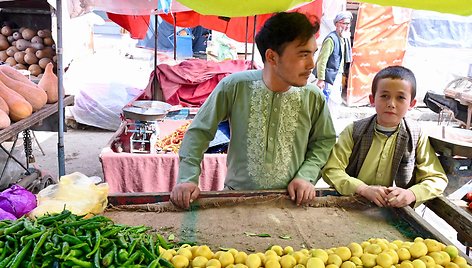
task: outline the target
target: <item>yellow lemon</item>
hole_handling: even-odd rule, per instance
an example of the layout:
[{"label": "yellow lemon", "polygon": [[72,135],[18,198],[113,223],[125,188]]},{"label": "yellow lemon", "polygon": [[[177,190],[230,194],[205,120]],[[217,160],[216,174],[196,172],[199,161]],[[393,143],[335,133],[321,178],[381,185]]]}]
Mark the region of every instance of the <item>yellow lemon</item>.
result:
[{"label": "yellow lemon", "polygon": [[450,257],[451,261],[452,260],[458,256],[458,251],[457,247],[456,247],[453,245],[449,245],[445,247],[444,251],[448,253]]},{"label": "yellow lemon", "polygon": [[383,253],[387,253],[388,254],[392,257],[393,265],[397,264],[399,263],[399,259],[398,255],[396,251],[392,249],[386,249],[388,250],[384,250]]},{"label": "yellow lemon", "polygon": [[367,248],[364,248],[364,252],[367,253],[374,254],[376,255],[382,252],[382,247],[381,249],[380,245],[376,244],[371,244],[365,247]]},{"label": "yellow lemon", "polygon": [[165,251],[165,252],[161,254],[161,258],[165,259],[169,261],[172,259],[173,255],[170,251]]},{"label": "yellow lemon", "polygon": [[232,253],[228,251],[229,252],[222,252],[219,257],[218,259],[220,262],[222,267],[225,267],[231,264],[234,264],[234,257]]},{"label": "yellow lemon", "polygon": [[360,258],[362,262],[364,267],[369,268],[374,267],[376,264],[376,259],[377,255],[375,254],[368,253],[364,253]]},{"label": "yellow lemon", "polygon": [[361,257],[354,256],[350,258],[351,263],[352,262],[357,266],[362,266],[362,262],[360,258]]},{"label": "yellow lemon", "polygon": [[350,261],[346,261],[342,263],[341,268],[356,268],[356,264]]},{"label": "yellow lemon", "polygon": [[277,255],[282,256],[283,254],[283,248],[281,246],[277,245],[273,245],[270,249],[277,253]]},{"label": "yellow lemon", "polygon": [[[227,268],[233,268],[236,266],[233,264],[231,264],[226,267]],[[197,267],[192,267],[195,268]]]},{"label": "yellow lemon", "polygon": [[445,268],[459,268],[459,264],[458,266],[457,264],[453,262],[448,262],[450,263],[446,264]]},{"label": "yellow lemon", "polygon": [[366,247],[371,244],[371,243],[367,241],[362,241],[364,242],[360,242],[362,243],[360,244],[363,249],[365,250]]},{"label": "yellow lemon", "polygon": [[426,264],[423,261],[419,259],[416,259],[412,261],[411,264],[412,264],[414,268],[426,268]]},{"label": "yellow lemon", "polygon": [[363,249],[361,245],[357,243],[353,242],[349,244],[348,247],[350,249],[351,253],[352,256],[359,257],[363,254]]},{"label": "yellow lemon", "polygon": [[308,249],[304,248],[298,251],[308,256],[310,255],[310,251]]},{"label": "yellow lemon", "polygon": [[309,257],[303,253],[299,251],[295,252],[291,255],[296,259],[297,263],[297,264],[301,264],[306,265],[306,263]]},{"label": "yellow lemon", "polygon": [[235,265],[234,264],[234,268],[249,268],[244,264],[240,263]]},{"label": "yellow lemon", "polygon": [[378,254],[376,258],[376,263],[380,266],[384,268],[389,268],[394,264],[393,259],[388,253],[383,252],[379,254]]},{"label": "yellow lemon", "polygon": [[424,262],[427,268],[434,268],[436,264],[435,260],[430,256],[426,255],[427,256],[423,256],[419,258],[420,260]]},{"label": "yellow lemon", "polygon": [[192,259],[193,255],[190,249],[186,247],[182,248],[179,248],[177,252],[177,255],[181,255],[185,257],[190,260]]},{"label": "yellow lemon", "polygon": [[411,261],[404,261],[400,264],[400,268],[414,268],[413,263],[412,265]]},{"label": "yellow lemon", "polygon": [[174,255],[176,256],[172,257],[171,262],[173,264],[174,268],[185,268],[189,266],[189,259],[186,257],[182,255]]},{"label": "yellow lemon", "polygon": [[293,268],[306,268],[304,265],[300,264],[296,264]]},{"label": "yellow lemon", "polygon": [[342,260],[340,256],[336,254],[329,254],[328,257],[327,263],[330,264],[334,264],[339,267],[340,267],[343,261]]},{"label": "yellow lemon", "polygon": [[428,252],[434,252],[439,251],[441,250],[441,246],[439,242],[433,239],[424,239],[424,241],[423,241],[427,247],[428,248]]},{"label": "yellow lemon", "polygon": [[312,257],[317,257],[323,260],[324,263],[327,264],[328,258],[329,257],[327,252],[325,250],[321,249],[312,249],[310,252]]},{"label": "yellow lemon", "polygon": [[421,237],[416,237],[413,242],[422,242],[425,240]]},{"label": "yellow lemon", "polygon": [[400,240],[397,239],[397,240],[392,241],[391,243],[395,244],[399,249],[403,244],[404,242]]},{"label": "yellow lemon", "polygon": [[443,261],[442,266],[444,266],[448,263],[452,261],[451,260],[450,256],[447,252],[443,251],[438,252],[442,255],[442,257]]},{"label": "yellow lemon", "polygon": [[290,254],[294,252],[294,251],[293,247],[289,246],[287,246],[283,249],[283,253],[286,254]]},{"label": "yellow lemon", "polygon": [[272,259],[266,261],[265,268],[281,268],[281,266],[279,262],[279,261]]},{"label": "yellow lemon", "polygon": [[266,250],[264,254],[265,255],[267,256],[265,257],[270,256],[279,256],[274,250],[270,249],[268,250]]},{"label": "yellow lemon", "polygon": [[426,255],[428,253],[428,249],[426,245],[422,241],[420,242],[415,242],[410,246],[409,250],[412,257],[416,259]]},{"label": "yellow lemon", "polygon": [[256,268],[260,267],[262,263],[260,257],[256,254],[252,253],[254,254],[249,254],[246,259],[246,263],[245,263],[248,268]]},{"label": "yellow lemon", "polygon": [[256,253],[259,257],[261,260],[262,265],[264,265],[266,261],[266,257],[263,253],[259,252],[257,253]]},{"label": "yellow lemon", "polygon": [[467,262],[466,259],[460,256],[456,256],[453,260],[453,262],[459,265],[460,266],[462,264],[466,264],[467,266]]},{"label": "yellow lemon", "polygon": [[192,265],[192,267],[205,267],[207,262],[208,262],[208,259],[206,257],[202,256],[198,256],[194,258],[191,263]]},{"label": "yellow lemon", "polygon": [[351,252],[349,248],[347,247],[339,247],[334,250],[335,254],[339,256],[340,257],[342,261],[348,261],[351,256]]},{"label": "yellow lemon", "polygon": [[208,260],[212,259],[214,254],[211,250],[207,245],[201,245],[203,246],[199,246],[195,251],[195,256],[202,256],[208,259]]},{"label": "yellow lemon", "polygon": [[310,259],[309,257],[306,263],[306,268],[325,268],[325,264],[323,260],[317,257],[311,257]]},{"label": "yellow lemon", "polygon": [[334,264],[330,264],[325,267],[327,268],[340,268]]},{"label": "yellow lemon", "polygon": [[231,248],[226,252],[230,252],[233,256],[234,257],[238,252],[239,251],[233,248]]},{"label": "yellow lemon", "polygon": [[211,266],[218,268],[221,268],[221,264],[218,259],[209,259],[207,263],[206,262],[206,266],[207,268]]},{"label": "yellow lemon", "polygon": [[296,259],[291,255],[283,255],[282,257],[281,255],[280,263],[282,268],[293,268],[297,263]]},{"label": "yellow lemon", "polygon": [[235,254],[234,259],[234,263],[236,264],[240,264],[238,263],[244,264],[246,262],[247,254],[243,251],[239,251]]},{"label": "yellow lemon", "polygon": [[397,252],[396,250],[399,260],[400,261],[409,260],[411,257],[410,251],[406,248],[400,247],[402,248],[397,249]]}]

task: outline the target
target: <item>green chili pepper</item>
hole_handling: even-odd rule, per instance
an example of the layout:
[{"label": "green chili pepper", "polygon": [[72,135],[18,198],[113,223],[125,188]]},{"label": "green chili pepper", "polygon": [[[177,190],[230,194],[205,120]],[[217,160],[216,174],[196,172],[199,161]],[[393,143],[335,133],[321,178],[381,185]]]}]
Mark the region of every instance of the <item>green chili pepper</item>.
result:
[{"label": "green chili pepper", "polygon": [[110,266],[113,262],[114,254],[114,250],[112,249],[107,253],[106,253],[104,257],[102,259],[101,263],[106,267]]},{"label": "green chili pepper", "polygon": [[7,257],[0,262],[0,268],[8,267],[7,266],[9,262],[10,264],[10,262],[15,256],[16,255],[12,254],[11,255]]},{"label": "green chili pepper", "polygon": [[43,216],[37,219],[37,223],[40,224],[45,225],[49,225],[53,223],[61,221],[71,216],[71,211],[67,210],[63,210],[61,213],[57,214],[50,215],[46,216]]},{"label": "green chili pepper", "polygon": [[[73,263],[71,264],[76,265],[80,267],[88,268],[92,268],[93,266],[93,264],[92,263],[88,261],[84,261],[76,258],[74,257],[68,257],[66,262]],[[56,258],[60,257],[56,255]]]},{"label": "green chili pepper", "polygon": [[167,260],[163,258],[159,258],[159,263],[163,266],[167,268],[174,268],[173,264]]},{"label": "green chili pepper", "polygon": [[42,231],[38,228],[34,227],[31,221],[27,219],[24,222],[24,226],[27,231],[31,233],[36,233]]},{"label": "green chili pepper", "polygon": [[21,236],[20,240],[22,245],[26,242],[32,239],[34,239],[38,237],[39,237],[46,232],[45,229],[44,231],[40,231],[27,236]]},{"label": "green chili pepper", "polygon": [[52,231],[51,229],[42,234],[38,241],[33,249],[32,255],[31,257],[31,261],[33,262],[40,249],[45,242],[46,240],[49,236]]},{"label": "green chili pepper", "polygon": [[133,253],[126,262],[124,262],[122,266],[127,267],[129,267],[129,265],[133,264],[137,259],[141,257],[142,253],[143,252],[138,251],[134,253]]},{"label": "green chili pepper", "polygon": [[24,227],[24,221],[22,220],[18,220],[16,223],[6,228],[5,228],[3,233],[4,235],[8,235],[14,233],[15,233],[20,230],[20,229]]},{"label": "green chili pepper", "polygon": [[118,258],[120,262],[124,262],[129,258],[129,254],[127,250],[122,248],[118,252]]},{"label": "green chili pepper", "polygon": [[160,246],[167,250],[170,248],[167,242],[162,235],[158,234],[156,234],[158,241]]},{"label": "green chili pepper", "polygon": [[29,250],[33,243],[33,242],[31,239],[26,245],[26,246],[21,249],[21,251],[17,254],[13,260],[12,264],[11,264],[10,268],[18,268],[20,264],[23,260],[25,256]]},{"label": "green chili pepper", "polygon": [[128,243],[125,238],[123,234],[119,233],[116,238],[118,239],[116,240],[118,244],[121,248],[128,248]]},{"label": "green chili pepper", "polygon": [[89,258],[100,248],[101,236],[100,232],[97,228],[97,230],[95,230],[95,244],[91,252],[86,255],[87,258]]},{"label": "green chili pepper", "polygon": [[94,254],[93,264],[95,268],[99,268],[101,267],[100,264],[100,249],[98,249]]},{"label": "green chili pepper", "polygon": [[77,227],[82,226],[88,223],[95,222],[106,222],[111,221],[111,220],[104,216],[100,215],[97,215],[93,217],[88,219],[71,222],[61,224],[59,227],[59,228],[72,227]]},{"label": "green chili pepper", "polygon": [[66,241],[64,241],[62,245],[62,252],[60,256],[61,256],[62,259],[65,255],[70,249],[69,243]]},{"label": "green chili pepper", "polygon": [[65,234],[59,238],[63,239],[62,240],[67,242],[71,244],[79,244],[83,242],[83,241],[76,237],[68,234]]},{"label": "green chili pepper", "polygon": [[133,254],[133,252],[138,242],[138,239],[136,239],[132,241],[130,247],[128,248],[128,252],[129,254]]},{"label": "green chili pepper", "polygon": [[148,268],[157,268],[159,265],[159,259],[156,259],[152,261],[152,263],[151,261],[147,267]]},{"label": "green chili pepper", "polygon": [[157,256],[156,256],[149,251],[142,243],[140,246],[140,248],[143,253],[145,257],[146,258],[150,261],[151,261],[157,258]]}]

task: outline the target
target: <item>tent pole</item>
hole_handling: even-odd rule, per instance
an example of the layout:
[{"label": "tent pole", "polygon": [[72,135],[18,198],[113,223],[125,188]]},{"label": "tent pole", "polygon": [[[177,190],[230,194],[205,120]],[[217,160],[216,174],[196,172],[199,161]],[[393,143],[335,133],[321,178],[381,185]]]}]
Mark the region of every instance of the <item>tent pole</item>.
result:
[{"label": "tent pole", "polygon": [[58,163],[59,177],[65,175],[65,167],[64,144],[64,97],[65,97],[63,85],[63,58],[62,35],[62,0],[56,0],[56,7],[57,29],[57,42],[56,46],[57,54],[57,65],[58,87],[58,144],[57,148],[58,154]]},{"label": "tent pole", "polygon": [[254,68],[254,61],[255,45],[256,28],[256,23],[257,15],[254,15],[253,33],[253,41],[252,50],[251,65],[251,69]]},{"label": "tent pole", "polygon": [[174,60],[176,60],[176,56],[177,42],[177,38],[176,34],[177,36],[176,29],[176,15],[174,12],[173,20],[174,24],[173,22],[173,28],[174,32],[173,39],[174,44],[173,48],[173,52]]},{"label": "tent pole", "polygon": [[246,33],[245,38],[245,57],[244,55],[245,60],[247,60],[248,46],[248,32],[249,18],[250,17],[246,16],[246,30],[245,35]]},{"label": "tent pole", "polygon": [[152,99],[154,100],[163,101],[163,96],[162,89],[161,89],[157,75],[157,58],[158,38],[158,9],[157,8],[155,16],[154,29],[155,30],[154,35],[154,46],[155,44],[154,51],[154,66],[153,70],[154,70],[153,74],[153,78],[151,86],[152,88]]}]

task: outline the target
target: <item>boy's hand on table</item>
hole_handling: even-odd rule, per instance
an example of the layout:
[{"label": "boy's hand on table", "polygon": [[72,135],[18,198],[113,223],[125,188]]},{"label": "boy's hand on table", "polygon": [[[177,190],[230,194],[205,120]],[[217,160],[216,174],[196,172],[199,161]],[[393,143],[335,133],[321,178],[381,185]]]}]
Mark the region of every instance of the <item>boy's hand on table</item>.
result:
[{"label": "boy's hand on table", "polygon": [[174,186],[170,195],[170,199],[172,203],[176,206],[184,209],[188,209],[190,205],[193,201],[197,199],[200,193],[200,190],[196,184],[191,182],[187,182],[185,183],[181,183],[177,184]]},{"label": "boy's hand on table", "polygon": [[388,189],[389,193],[387,196],[387,201],[389,206],[394,207],[404,207],[410,205],[411,203],[416,201],[416,198],[414,194],[411,190],[397,187],[389,187]]},{"label": "boy's hand on table", "polygon": [[356,193],[364,197],[368,200],[376,204],[377,206],[382,207],[388,206],[388,202],[386,201],[387,196],[389,192],[386,186],[374,186],[364,185],[366,184],[359,186],[356,191]]},{"label": "boy's hand on table", "polygon": [[294,178],[289,184],[287,188],[290,197],[292,201],[294,201],[297,205],[298,206],[302,204],[307,203],[314,200],[316,196],[316,192],[315,187],[312,183],[306,180],[299,178]]}]

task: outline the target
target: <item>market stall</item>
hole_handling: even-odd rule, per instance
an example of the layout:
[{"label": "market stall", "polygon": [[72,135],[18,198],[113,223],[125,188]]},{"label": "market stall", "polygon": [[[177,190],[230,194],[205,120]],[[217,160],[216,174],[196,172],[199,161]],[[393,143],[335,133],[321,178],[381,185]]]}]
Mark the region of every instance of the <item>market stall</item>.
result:
[{"label": "market stall", "polygon": [[[102,164],[105,181],[109,184],[109,193],[147,192],[170,192],[177,181],[179,157],[175,152],[170,152],[164,151],[160,153],[131,153],[130,144],[132,133],[125,131],[127,124],[123,124],[111,139],[100,155],[100,160]],[[205,154],[202,163],[202,172],[200,178],[200,189],[204,191],[222,190],[226,174],[226,154],[216,154]],[[182,125],[188,123],[188,120],[165,120],[159,123],[160,137],[162,139],[171,134]]]}]

